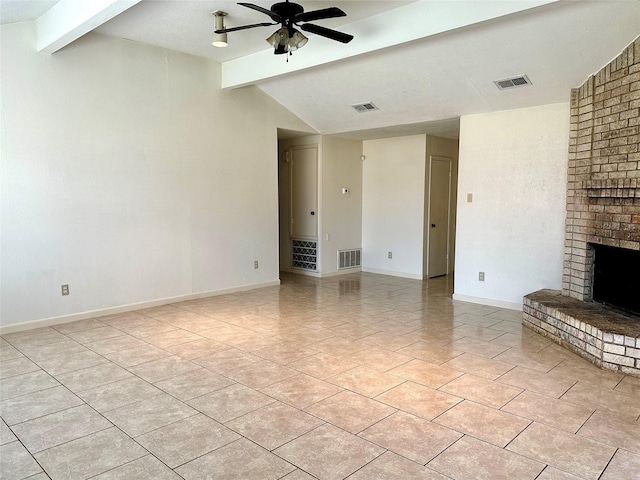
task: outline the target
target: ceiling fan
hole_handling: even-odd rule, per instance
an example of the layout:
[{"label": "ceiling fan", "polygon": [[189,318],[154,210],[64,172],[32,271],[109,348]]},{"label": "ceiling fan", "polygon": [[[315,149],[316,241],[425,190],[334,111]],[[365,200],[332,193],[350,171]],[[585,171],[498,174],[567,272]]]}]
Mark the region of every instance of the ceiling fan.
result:
[{"label": "ceiling fan", "polygon": [[342,43],[349,43],[354,37],[348,34],[317,25],[305,22],[346,16],[345,12],[336,7],[327,8],[304,13],[304,9],[301,5],[287,1],[272,4],[270,10],[251,3],[239,3],[237,4],[260,12],[270,17],[273,23],[265,22],[236,27],[215,29],[215,34],[225,34],[230,32],[264,26],[281,25],[279,29],[266,39],[268,43],[274,47],[274,54],[289,54],[305,45],[308,40],[295,26],[306,32],[310,32]]}]

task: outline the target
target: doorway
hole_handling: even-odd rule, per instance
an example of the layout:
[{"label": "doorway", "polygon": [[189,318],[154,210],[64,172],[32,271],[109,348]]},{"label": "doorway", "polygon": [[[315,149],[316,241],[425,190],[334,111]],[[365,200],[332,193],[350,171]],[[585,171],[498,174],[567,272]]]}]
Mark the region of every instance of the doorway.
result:
[{"label": "doorway", "polygon": [[452,159],[447,157],[429,156],[429,191],[428,214],[428,262],[427,266],[428,278],[447,275],[449,271],[449,254],[451,223],[451,187]]}]

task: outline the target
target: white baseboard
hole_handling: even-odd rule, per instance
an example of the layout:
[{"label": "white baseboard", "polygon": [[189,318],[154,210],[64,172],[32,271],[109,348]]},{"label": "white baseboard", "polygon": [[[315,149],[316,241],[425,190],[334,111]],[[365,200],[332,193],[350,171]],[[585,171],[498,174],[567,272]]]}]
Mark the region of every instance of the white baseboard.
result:
[{"label": "white baseboard", "polygon": [[173,297],[131,304],[112,307],[42,319],[7,325],[0,325],[0,334],[5,334],[67,323],[75,321],[128,312],[185,301],[192,300],[268,287],[280,285],[280,279],[274,281],[240,286],[231,288]]},{"label": "white baseboard", "polygon": [[521,303],[508,302],[499,300],[465,295],[457,294],[454,293],[452,297],[453,300],[477,304],[485,305],[502,308],[514,310],[522,311],[523,304]]},{"label": "white baseboard", "polygon": [[404,272],[390,271],[370,268],[366,267],[362,267],[362,272],[393,276],[398,277],[419,280],[423,280],[422,274],[413,274]]}]

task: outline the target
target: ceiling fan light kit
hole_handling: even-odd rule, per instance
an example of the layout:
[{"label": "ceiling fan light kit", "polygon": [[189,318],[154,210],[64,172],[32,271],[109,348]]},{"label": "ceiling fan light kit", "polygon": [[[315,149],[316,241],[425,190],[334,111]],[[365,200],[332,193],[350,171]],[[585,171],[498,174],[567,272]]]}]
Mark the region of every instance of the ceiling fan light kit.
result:
[{"label": "ceiling fan light kit", "polygon": [[[216,29],[213,36],[225,34],[224,42],[226,47],[226,36],[228,32],[264,26],[281,25],[279,29],[265,40],[274,47],[274,54],[289,54],[302,47],[308,42],[308,38],[299,31],[296,26],[304,31],[309,32],[343,43],[349,43],[354,36],[318,25],[302,22],[347,16],[342,10],[336,7],[332,7],[304,13],[304,9],[301,5],[287,1],[273,4],[269,10],[254,4],[246,3],[237,4],[257,11],[269,16],[274,23],[260,23],[228,28],[224,27],[222,18],[226,13],[217,11],[213,12],[216,16]],[[220,13],[224,15],[216,15]]]},{"label": "ceiling fan light kit", "polygon": [[216,22],[216,30],[212,36],[212,45],[216,47],[222,48],[228,46],[227,37],[227,33],[217,33],[218,30],[224,30],[224,17],[228,13],[221,11],[217,10],[211,13],[215,16]]}]

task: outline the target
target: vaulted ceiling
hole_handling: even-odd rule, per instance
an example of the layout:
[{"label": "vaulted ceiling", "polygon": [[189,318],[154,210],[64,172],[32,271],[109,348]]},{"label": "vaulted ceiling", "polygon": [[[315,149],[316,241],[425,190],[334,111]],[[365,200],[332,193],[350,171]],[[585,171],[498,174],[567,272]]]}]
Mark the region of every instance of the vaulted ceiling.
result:
[{"label": "vaulted ceiling", "polygon": [[[362,139],[418,133],[457,137],[459,117],[463,115],[569,101],[569,91],[616,56],[640,34],[640,1],[601,0],[597,1],[484,1],[366,1],[298,1],[307,11],[336,6],[348,13],[346,17],[313,22],[354,35],[355,39],[347,45],[308,33],[309,43],[289,57],[275,54],[265,40],[277,27],[263,27],[229,33],[229,46],[221,50],[210,45],[215,23],[211,11],[226,11],[225,27],[271,21],[266,15],[227,0],[105,0],[93,3],[91,11],[79,7],[84,3],[71,0],[0,0],[0,22],[36,21],[39,48],[44,52],[53,52],[87,32],[92,31],[209,58],[222,64],[222,88],[238,88],[254,84],[323,134],[337,134]],[[500,91],[493,81],[526,73],[533,85]],[[359,114],[350,105],[372,101],[379,110]],[[268,9],[273,2],[258,0],[251,2]]]}]

